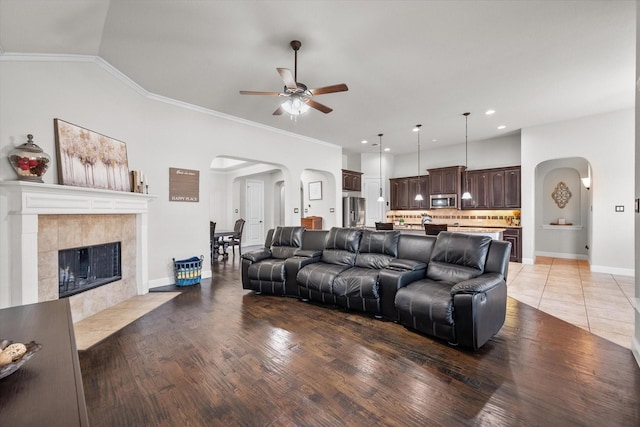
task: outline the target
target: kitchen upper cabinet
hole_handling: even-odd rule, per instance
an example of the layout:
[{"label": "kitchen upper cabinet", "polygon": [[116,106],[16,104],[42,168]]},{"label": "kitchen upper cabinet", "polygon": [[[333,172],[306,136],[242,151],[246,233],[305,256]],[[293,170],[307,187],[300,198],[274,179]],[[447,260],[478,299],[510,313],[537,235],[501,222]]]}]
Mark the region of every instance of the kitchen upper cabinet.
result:
[{"label": "kitchen upper cabinet", "polygon": [[455,194],[460,195],[461,175],[465,168],[462,166],[455,166],[451,167],[433,169],[429,169],[429,193],[433,195]]},{"label": "kitchen upper cabinet", "polygon": [[461,205],[462,209],[504,209],[519,208],[521,201],[520,178],[520,166],[516,167],[502,168],[467,171],[468,189],[472,196],[472,200],[462,201]]},{"label": "kitchen upper cabinet", "polygon": [[[469,171],[463,174],[464,177],[466,175],[467,184],[466,188],[472,196],[472,199],[466,200],[461,200],[461,205],[462,209],[488,209],[489,203],[488,188],[489,190],[488,181],[488,172],[481,170]],[[464,185],[462,191],[465,191]]]},{"label": "kitchen upper cabinet", "polygon": [[513,167],[515,168],[505,169],[505,187],[504,196],[505,194],[504,204],[505,208],[519,208],[521,205],[521,167]]},{"label": "kitchen upper cabinet", "polygon": [[504,170],[497,170],[489,172],[489,204],[490,208],[504,208],[505,192],[505,177]]},{"label": "kitchen upper cabinet", "polygon": [[[390,210],[409,210],[428,209],[429,199],[429,194],[428,190],[429,184],[429,176],[421,176],[420,178],[416,177],[407,177],[390,179]],[[423,195],[423,201],[415,201],[415,197],[418,191]]]},{"label": "kitchen upper cabinet", "polygon": [[[419,177],[414,177],[408,178],[409,186],[408,196],[409,200],[409,209],[428,209],[429,201],[429,194],[428,189],[429,181],[428,176],[421,176]],[[423,197],[423,201],[416,201],[415,198],[419,192]]]},{"label": "kitchen upper cabinet", "polygon": [[343,191],[361,191],[361,177],[362,173],[360,172],[353,171],[342,169],[342,181],[343,179],[342,187]]}]

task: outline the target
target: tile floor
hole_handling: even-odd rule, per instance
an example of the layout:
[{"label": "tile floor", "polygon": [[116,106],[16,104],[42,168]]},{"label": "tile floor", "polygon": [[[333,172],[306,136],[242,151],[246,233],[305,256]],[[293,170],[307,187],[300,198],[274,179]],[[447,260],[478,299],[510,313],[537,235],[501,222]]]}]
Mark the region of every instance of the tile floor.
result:
[{"label": "tile floor", "polygon": [[74,327],[77,349],[81,351],[89,348],[125,326],[180,294],[180,292],[153,292],[146,294],[133,297],[114,306],[101,311],[92,316],[86,318],[74,323]]},{"label": "tile floor", "polygon": [[633,277],[590,272],[588,261],[538,257],[534,265],[525,265],[517,263],[510,263],[508,277],[508,295],[517,300],[630,349],[634,330],[634,290],[635,286]]}]

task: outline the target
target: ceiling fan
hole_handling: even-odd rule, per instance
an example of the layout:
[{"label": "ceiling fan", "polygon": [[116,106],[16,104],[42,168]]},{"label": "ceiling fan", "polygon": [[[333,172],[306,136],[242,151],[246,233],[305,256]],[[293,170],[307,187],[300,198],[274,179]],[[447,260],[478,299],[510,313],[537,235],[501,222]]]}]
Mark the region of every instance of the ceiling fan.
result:
[{"label": "ceiling fan", "polygon": [[308,89],[306,85],[297,81],[297,53],[303,43],[297,40],[292,40],[290,45],[294,51],[294,74],[288,68],[276,68],[285,85],[283,92],[239,91],[243,95],[258,95],[286,97],[287,99],[272,115],[280,115],[284,112],[294,115],[298,115],[307,111],[310,107],[325,113],[330,113],[332,109],[312,99],[312,96],[345,91],[349,91],[346,84],[339,84],[313,89]]}]

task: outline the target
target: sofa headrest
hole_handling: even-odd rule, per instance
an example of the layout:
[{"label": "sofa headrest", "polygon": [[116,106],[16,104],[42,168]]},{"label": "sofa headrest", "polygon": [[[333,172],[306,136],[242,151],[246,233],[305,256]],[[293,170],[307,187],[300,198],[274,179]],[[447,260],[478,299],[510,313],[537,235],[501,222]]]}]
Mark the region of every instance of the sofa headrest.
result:
[{"label": "sofa headrest", "polygon": [[325,249],[332,249],[345,250],[349,252],[356,253],[359,249],[362,233],[361,229],[352,228],[332,227],[327,236],[325,244]]},{"label": "sofa headrest", "polygon": [[302,244],[302,240],[305,228],[300,226],[292,226],[282,227],[278,226],[275,230],[272,237],[271,242],[271,247],[278,246],[282,246],[295,247],[300,248]]},{"label": "sofa headrest", "polygon": [[400,235],[400,231],[381,231],[363,230],[361,238],[359,252],[362,253],[371,253],[387,255],[393,257],[397,257],[398,251],[398,243]]},{"label": "sofa headrest", "polygon": [[437,237],[435,245],[432,252],[430,261],[452,264],[468,267],[478,270],[481,275],[484,270],[488,251],[492,239],[488,236],[449,232],[441,232]]},{"label": "sofa headrest", "polygon": [[305,231],[305,227],[277,227],[274,232],[271,241],[271,257],[279,259],[284,259],[292,257],[299,251],[302,245],[302,239]]}]

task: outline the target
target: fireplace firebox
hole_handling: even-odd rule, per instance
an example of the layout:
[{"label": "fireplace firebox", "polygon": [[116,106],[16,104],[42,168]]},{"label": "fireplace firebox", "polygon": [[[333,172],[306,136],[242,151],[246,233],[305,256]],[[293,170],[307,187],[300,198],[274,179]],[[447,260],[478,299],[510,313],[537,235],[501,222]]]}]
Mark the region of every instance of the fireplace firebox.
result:
[{"label": "fireplace firebox", "polygon": [[59,298],[64,298],[122,279],[121,264],[121,242],[114,242],[105,244],[62,250],[58,251],[59,267]]}]

